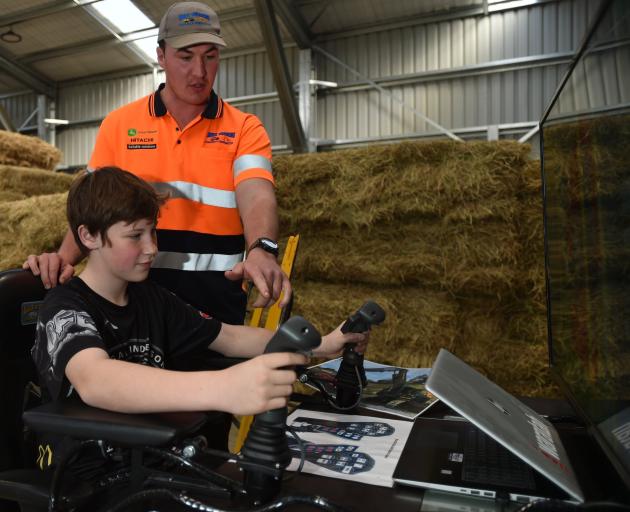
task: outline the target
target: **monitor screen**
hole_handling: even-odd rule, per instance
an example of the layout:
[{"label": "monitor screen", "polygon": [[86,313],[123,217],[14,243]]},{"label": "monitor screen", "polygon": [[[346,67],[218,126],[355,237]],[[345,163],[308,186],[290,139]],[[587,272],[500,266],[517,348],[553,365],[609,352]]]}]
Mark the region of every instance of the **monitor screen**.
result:
[{"label": "monitor screen", "polygon": [[551,368],[576,408],[592,428],[598,441],[630,488],[630,2],[623,0],[604,2],[582,44],[577,58],[548,108],[541,123],[541,140],[545,220],[545,248]]}]

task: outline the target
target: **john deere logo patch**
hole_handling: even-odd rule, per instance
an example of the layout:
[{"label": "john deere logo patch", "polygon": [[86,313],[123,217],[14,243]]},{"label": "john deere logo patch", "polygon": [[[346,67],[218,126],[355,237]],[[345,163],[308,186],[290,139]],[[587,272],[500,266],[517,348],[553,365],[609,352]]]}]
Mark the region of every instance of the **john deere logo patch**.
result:
[{"label": "john deere logo patch", "polygon": [[131,129],[128,129],[128,135],[131,136],[135,136],[137,134],[137,130],[133,128],[129,128]]}]

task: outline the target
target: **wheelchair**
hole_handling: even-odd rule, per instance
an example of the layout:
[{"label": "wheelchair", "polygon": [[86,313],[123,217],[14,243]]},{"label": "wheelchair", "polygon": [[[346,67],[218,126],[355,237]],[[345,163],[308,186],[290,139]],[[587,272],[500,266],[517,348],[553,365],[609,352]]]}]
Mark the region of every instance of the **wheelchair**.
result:
[{"label": "wheelchair", "polygon": [[[24,270],[0,271],[0,319],[2,328],[0,342],[1,409],[0,440],[0,510],[26,512],[100,510],[110,512],[133,510],[277,510],[301,504],[334,512],[343,510],[320,496],[280,496],[283,472],[291,459],[286,433],[286,407],[257,415],[241,452],[236,455],[206,448],[203,437],[195,434],[209,420],[206,413],[122,414],[90,407],[77,399],[66,399],[29,408],[27,398],[38,378],[30,353],[35,334],[38,309],[46,293],[39,278]],[[321,338],[317,330],[301,317],[293,317],[285,322],[271,339],[266,351],[308,351],[318,345]],[[73,451],[58,463],[54,471],[42,471],[35,465],[34,444],[27,442],[34,432],[66,436],[79,441]],[[88,448],[100,450],[104,456],[120,461],[116,468],[88,482],[79,480],[66,472],[67,462],[79,452]],[[238,470],[235,478],[216,471],[206,461],[208,457],[234,463]],[[40,458],[51,456],[40,448]]]}]

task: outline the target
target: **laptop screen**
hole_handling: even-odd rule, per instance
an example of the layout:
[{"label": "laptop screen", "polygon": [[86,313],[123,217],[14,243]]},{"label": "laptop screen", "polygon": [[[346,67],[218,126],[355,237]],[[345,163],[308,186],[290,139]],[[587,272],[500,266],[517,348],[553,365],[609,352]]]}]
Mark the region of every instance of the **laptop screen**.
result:
[{"label": "laptop screen", "polygon": [[630,1],[616,0],[602,3],[600,11],[592,10],[592,29],[582,42],[581,52],[549,106],[541,123],[541,156],[543,163],[543,177],[545,220],[545,247],[551,368],[575,407],[591,427],[605,452],[630,489]]}]

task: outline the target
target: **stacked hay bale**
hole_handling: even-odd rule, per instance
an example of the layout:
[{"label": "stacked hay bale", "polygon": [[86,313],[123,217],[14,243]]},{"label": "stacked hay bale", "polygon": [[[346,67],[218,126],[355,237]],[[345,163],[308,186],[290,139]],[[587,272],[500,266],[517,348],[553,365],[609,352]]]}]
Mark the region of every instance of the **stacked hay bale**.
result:
[{"label": "stacked hay bale", "polygon": [[56,148],[37,138],[0,130],[0,270],[21,266],[27,254],[54,250],[58,247],[67,228],[65,217],[65,204],[67,193],[72,177],[68,175],[52,172],[61,159],[61,152]]},{"label": "stacked hay bale", "polygon": [[537,396],[553,394],[546,370],[542,224],[539,170],[528,158],[529,147],[515,142],[411,142],[328,153],[274,158],[283,236],[299,232],[301,239],[293,282],[297,294],[293,313],[304,315],[326,332],[369,297],[379,302],[387,309],[387,322],[375,332],[368,357],[379,362],[407,366],[430,366],[441,346],[453,351],[511,391]]}]

